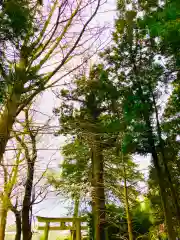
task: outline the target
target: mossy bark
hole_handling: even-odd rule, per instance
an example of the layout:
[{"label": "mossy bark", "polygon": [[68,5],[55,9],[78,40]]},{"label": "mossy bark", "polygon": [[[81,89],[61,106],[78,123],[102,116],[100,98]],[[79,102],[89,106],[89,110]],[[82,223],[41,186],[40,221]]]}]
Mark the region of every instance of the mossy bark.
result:
[{"label": "mossy bark", "polygon": [[124,190],[125,204],[126,214],[128,226],[128,230],[129,240],[133,240],[133,234],[132,223],[130,211],[129,207],[128,194],[127,180],[126,177],[126,169],[125,165],[123,166],[124,170],[123,168],[124,172]]},{"label": "mossy bark", "polygon": [[5,238],[6,220],[7,222],[7,209],[4,208],[2,204],[0,211],[0,240],[4,240]]},{"label": "mossy bark", "polygon": [[95,142],[96,143],[93,147],[92,151],[93,153],[93,159],[92,164],[93,162],[93,168],[92,168],[94,172],[93,174],[94,178],[94,199],[95,203],[94,208],[94,215],[96,216],[93,216],[94,220],[94,225],[95,235],[94,239],[99,240],[105,240],[106,238],[106,230],[105,203],[104,181],[104,177],[103,179],[104,173],[104,166],[103,159],[102,150],[99,144],[97,138]]},{"label": "mossy bark", "polygon": [[19,83],[16,87],[16,84],[12,89],[11,93],[8,99],[7,98],[7,102],[3,108],[0,117],[0,162],[1,162],[3,155],[5,151],[6,146],[9,139],[12,128],[15,121],[16,116],[20,100],[22,87]]},{"label": "mossy bark", "polygon": [[25,190],[25,195],[23,200],[22,217],[22,226],[23,240],[30,240],[32,239],[31,222],[30,216],[31,208],[32,202],[31,204],[31,199],[33,187],[34,169],[34,162],[33,159],[31,163],[30,161],[28,164],[28,170],[26,183]]}]

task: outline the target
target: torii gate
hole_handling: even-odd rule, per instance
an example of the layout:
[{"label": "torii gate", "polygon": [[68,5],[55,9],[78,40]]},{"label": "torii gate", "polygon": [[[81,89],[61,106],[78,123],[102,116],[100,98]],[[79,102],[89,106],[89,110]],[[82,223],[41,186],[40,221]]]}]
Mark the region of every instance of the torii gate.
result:
[{"label": "torii gate", "polygon": [[[44,240],[48,240],[49,231],[60,230],[68,230],[75,231],[76,233],[76,240],[81,240],[81,230],[86,230],[89,228],[86,226],[81,226],[81,222],[87,222],[87,219],[84,217],[80,217],[72,218],[68,217],[62,218],[53,218],[43,217],[37,216],[38,222],[39,223],[45,222],[44,223],[46,224],[43,226],[39,226],[38,224],[38,230],[44,230]],[[50,223],[58,223],[61,225],[59,226],[50,226]],[[71,223],[71,225],[68,225],[67,227],[66,223]]]}]

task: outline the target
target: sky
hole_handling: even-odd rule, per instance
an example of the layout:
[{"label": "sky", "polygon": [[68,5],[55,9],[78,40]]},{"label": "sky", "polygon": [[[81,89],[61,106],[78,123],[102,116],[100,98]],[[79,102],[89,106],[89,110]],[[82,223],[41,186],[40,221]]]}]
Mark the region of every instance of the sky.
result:
[{"label": "sky", "polygon": [[[39,143],[39,148],[44,148],[44,150],[38,150],[38,170],[40,175],[49,163],[49,168],[53,169],[58,170],[58,165],[63,159],[63,158],[60,152],[60,149],[63,145],[65,141],[65,137],[56,137],[52,134],[47,134],[42,137]],[[58,119],[53,117],[53,108],[59,106],[59,102],[52,90],[48,90],[39,96],[34,107],[37,111],[35,118],[36,120],[36,124],[44,124],[48,118],[52,118],[51,125],[54,126],[58,126]],[[68,214],[68,206],[70,206],[70,202],[65,203],[61,196],[57,196],[54,194],[49,194],[45,200],[41,204],[35,205],[33,211],[35,215],[51,217],[62,217]],[[115,0],[107,0],[103,7],[97,15],[93,23],[102,26],[105,24],[109,26],[108,30],[104,32],[101,37],[103,39],[110,39],[111,33],[116,15],[115,11],[116,7]],[[149,164],[149,157],[145,158],[140,156],[134,156],[134,159],[139,165],[140,170],[147,175],[147,168]],[[8,224],[12,224],[14,222],[14,218],[12,214],[8,214]],[[91,63],[95,62],[98,58],[94,57]]]}]

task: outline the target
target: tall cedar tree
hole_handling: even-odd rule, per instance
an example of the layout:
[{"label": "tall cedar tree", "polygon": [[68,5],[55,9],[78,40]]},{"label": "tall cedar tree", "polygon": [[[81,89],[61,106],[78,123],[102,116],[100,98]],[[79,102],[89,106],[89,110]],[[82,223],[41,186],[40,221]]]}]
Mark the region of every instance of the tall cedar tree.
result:
[{"label": "tall cedar tree", "polygon": [[[136,16],[138,12],[130,10],[130,12],[124,8],[126,6],[118,4],[122,14],[119,13],[119,17],[116,22],[116,28],[113,34],[114,46],[108,49],[102,54],[108,62],[111,73],[118,79],[119,89],[121,89],[124,98],[123,100],[124,120],[127,124],[127,133],[124,140],[124,151],[134,153],[146,154],[150,153],[157,173],[165,219],[170,239],[175,239],[174,229],[172,223],[172,216],[167,200],[168,188],[170,190],[177,213],[179,217],[179,206],[176,194],[165,158],[164,147],[159,119],[159,115],[157,105],[157,101],[161,95],[160,86],[163,90],[163,76],[164,70],[162,66],[155,62],[155,58],[158,52],[158,46],[154,40],[147,35],[145,30],[140,28]],[[168,175],[168,187],[163,181],[165,173]],[[160,162],[163,162],[162,166]]]},{"label": "tall cedar tree", "polygon": [[119,129],[119,121],[115,115],[113,115],[113,101],[116,101],[118,97],[118,93],[109,78],[108,73],[101,64],[97,66],[93,66],[89,74],[88,79],[84,74],[74,81],[75,88],[72,91],[64,90],[60,93],[64,100],[60,108],[56,110],[56,113],[60,111],[60,123],[61,127],[60,134],[70,134],[76,136],[83,142],[87,144],[91,152],[92,178],[91,184],[93,189],[92,196],[92,205],[95,228],[94,239],[98,240],[102,239],[106,239],[105,232],[106,225],[105,206],[104,179],[104,167],[103,150],[108,147],[112,146],[116,140],[116,136]]},{"label": "tall cedar tree", "polygon": [[[179,93],[178,75],[174,78],[173,84],[173,90],[166,104],[165,109],[163,116],[162,126],[163,134],[165,137],[165,151],[167,163],[172,177],[173,184],[175,188],[178,198],[178,202],[180,201],[179,196],[180,190],[179,186],[180,182],[179,180],[180,164],[180,159],[179,155],[180,143],[178,139],[179,135],[179,129],[180,125],[179,114],[180,109],[179,98],[180,94]],[[153,208],[159,211],[155,211],[157,222],[163,221],[162,216],[162,210],[160,204],[160,197],[159,192],[157,188],[157,179],[154,173],[155,169],[151,166],[149,179],[148,184],[149,182],[149,191],[148,195],[152,203]],[[169,205],[173,214],[174,218],[174,226],[178,226],[177,221],[177,217],[172,205],[173,201],[171,195],[168,196]],[[163,181],[168,182],[167,176],[166,175]]]},{"label": "tall cedar tree", "polygon": [[[137,170],[137,165],[133,163],[129,156],[125,156],[117,154],[117,147],[113,147],[103,151],[104,167],[104,184],[105,188],[106,202],[111,202],[113,197],[119,201],[120,201],[126,210],[127,221],[129,228],[129,235],[132,236],[135,226],[132,227],[131,213],[133,208],[137,203],[136,200],[139,193],[137,189],[138,182],[143,180],[142,176]],[[85,198],[91,193],[92,175],[91,152],[87,145],[76,138],[75,140],[74,138],[64,146],[62,153],[64,157],[63,163],[60,165],[61,169],[60,177],[60,181],[58,180],[58,176],[50,176],[50,182],[62,193],[65,186],[65,191],[71,194],[72,198],[80,194],[81,198],[81,202]],[[112,224],[108,222],[109,227]],[[64,182],[64,187],[61,187]],[[109,235],[109,229],[108,232]]]}]

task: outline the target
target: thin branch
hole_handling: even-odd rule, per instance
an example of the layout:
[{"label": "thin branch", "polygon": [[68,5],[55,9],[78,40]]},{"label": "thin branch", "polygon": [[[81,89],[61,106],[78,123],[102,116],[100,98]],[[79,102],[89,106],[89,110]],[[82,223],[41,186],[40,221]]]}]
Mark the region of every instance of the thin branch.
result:
[{"label": "thin branch", "polygon": [[96,8],[94,12],[91,16],[87,21],[81,31],[78,37],[73,46],[69,51],[65,57],[64,58],[59,65],[59,66],[56,67],[54,71],[53,71],[45,78],[45,82],[48,82],[64,64],[68,59],[71,54],[75,49],[77,45],[81,39],[88,25],[94,17],[96,14],[99,8],[101,0],[98,0],[98,2]]}]

